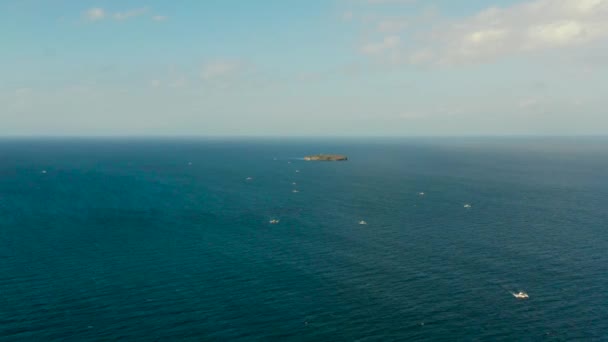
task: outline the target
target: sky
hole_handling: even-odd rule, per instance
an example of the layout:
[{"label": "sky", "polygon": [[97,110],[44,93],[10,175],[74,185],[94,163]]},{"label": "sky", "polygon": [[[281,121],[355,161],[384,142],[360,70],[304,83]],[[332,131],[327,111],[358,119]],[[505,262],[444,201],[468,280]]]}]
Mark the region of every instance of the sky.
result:
[{"label": "sky", "polygon": [[155,0],[1,0],[0,11],[0,136],[423,136],[500,135],[608,135],[608,0],[306,0],[183,0],[178,2]]}]

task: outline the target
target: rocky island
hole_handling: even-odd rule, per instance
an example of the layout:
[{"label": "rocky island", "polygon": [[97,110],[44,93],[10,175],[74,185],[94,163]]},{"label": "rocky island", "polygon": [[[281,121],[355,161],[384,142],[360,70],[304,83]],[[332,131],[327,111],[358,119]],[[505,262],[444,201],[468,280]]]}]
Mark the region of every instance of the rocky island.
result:
[{"label": "rocky island", "polygon": [[304,157],[304,160],[309,161],[344,161],[348,160],[347,156],[343,155],[331,154],[319,154],[315,155],[312,155]]}]

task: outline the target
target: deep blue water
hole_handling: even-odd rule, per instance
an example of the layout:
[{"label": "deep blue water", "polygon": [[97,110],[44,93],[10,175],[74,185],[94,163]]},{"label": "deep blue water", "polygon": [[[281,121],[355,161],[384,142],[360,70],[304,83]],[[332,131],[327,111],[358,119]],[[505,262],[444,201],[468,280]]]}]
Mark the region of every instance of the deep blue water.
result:
[{"label": "deep blue water", "polygon": [[[0,341],[214,340],[267,341],[406,341],[425,340],[466,341],[608,340],[608,138],[446,138],[428,139],[254,140],[0,139]],[[296,158],[319,152],[348,154],[349,162],[305,162]],[[515,300],[510,291],[528,291],[530,300]],[[281,219],[277,225],[268,224],[272,218]]]}]

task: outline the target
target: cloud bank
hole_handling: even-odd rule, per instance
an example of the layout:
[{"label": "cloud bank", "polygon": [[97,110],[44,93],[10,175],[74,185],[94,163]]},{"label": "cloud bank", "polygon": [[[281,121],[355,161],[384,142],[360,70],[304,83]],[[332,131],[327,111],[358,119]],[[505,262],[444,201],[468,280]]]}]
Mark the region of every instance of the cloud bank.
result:
[{"label": "cloud bank", "polygon": [[[379,42],[365,42],[360,49],[363,53],[383,57],[386,61],[397,62],[448,65],[484,62],[496,60],[508,56],[535,53],[553,49],[576,48],[587,46],[608,38],[608,0],[534,0],[507,7],[488,8],[472,16],[454,20],[441,20],[433,22],[430,29],[409,26],[405,20],[383,19],[376,23],[378,31],[391,34],[381,38]],[[396,44],[407,40],[408,44]]]},{"label": "cloud bank", "polygon": [[[148,14],[149,10],[147,7],[144,7],[121,11],[116,12],[109,14],[105,9],[96,7],[86,10],[83,14],[83,18],[87,21],[92,22],[101,21],[107,18],[111,18],[116,21],[123,21],[142,16]],[[152,15],[151,20],[159,22],[165,21],[169,18],[167,16],[159,15]]]}]

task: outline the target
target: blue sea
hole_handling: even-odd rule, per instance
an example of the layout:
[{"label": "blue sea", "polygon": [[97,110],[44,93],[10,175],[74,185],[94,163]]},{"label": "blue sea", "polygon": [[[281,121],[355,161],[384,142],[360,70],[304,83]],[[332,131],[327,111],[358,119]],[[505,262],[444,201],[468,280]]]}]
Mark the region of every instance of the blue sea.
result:
[{"label": "blue sea", "polygon": [[[5,138],[0,141],[0,341],[536,341],[608,341],[608,138],[551,138],[510,137],[503,138],[179,139],[63,139]],[[305,162],[301,157],[317,153],[348,154],[348,162]],[[512,292],[527,291],[529,300],[517,300]]]}]

